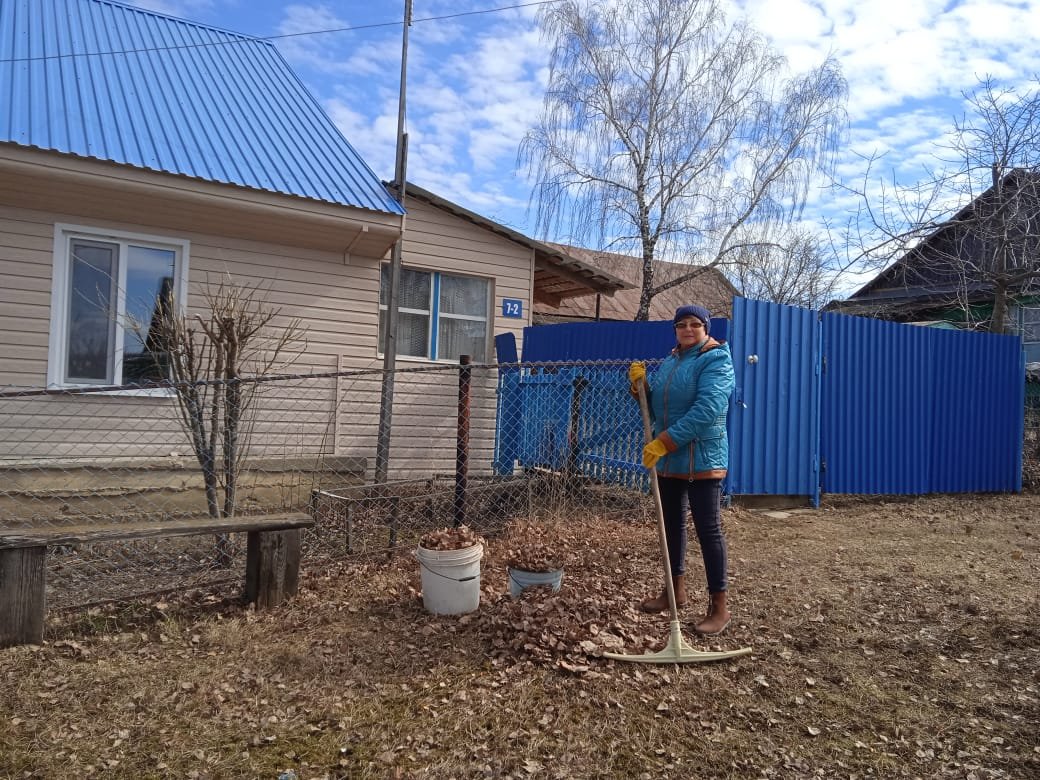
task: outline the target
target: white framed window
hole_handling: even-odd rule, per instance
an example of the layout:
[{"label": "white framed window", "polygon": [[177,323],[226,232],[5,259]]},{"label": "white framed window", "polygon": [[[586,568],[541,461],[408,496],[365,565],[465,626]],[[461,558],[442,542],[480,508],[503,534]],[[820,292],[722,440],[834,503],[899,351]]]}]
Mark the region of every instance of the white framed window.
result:
[{"label": "white framed window", "polygon": [[76,386],[138,384],[165,378],[163,349],[155,335],[155,323],[172,300],[182,307],[185,298],[190,241],[64,224],[55,225],[48,367],[48,386]]},{"label": "white framed window", "polygon": [[[486,361],[490,337],[489,333],[491,282],[485,278],[454,275],[402,267],[398,296],[398,312],[397,355],[445,361],[457,361],[461,355],[470,355],[476,363]],[[383,263],[381,268],[379,311],[379,351],[384,343],[387,317],[390,264]]]}]

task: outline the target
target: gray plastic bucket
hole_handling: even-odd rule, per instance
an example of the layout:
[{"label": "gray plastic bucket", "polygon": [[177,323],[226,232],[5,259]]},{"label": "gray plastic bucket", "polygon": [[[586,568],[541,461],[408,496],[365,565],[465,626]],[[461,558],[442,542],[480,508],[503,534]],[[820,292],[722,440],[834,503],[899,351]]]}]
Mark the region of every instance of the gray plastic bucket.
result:
[{"label": "gray plastic bucket", "polygon": [[563,568],[547,572],[532,572],[508,567],[510,595],[517,599],[525,588],[536,586],[551,586],[553,592],[557,592],[560,588],[563,575]]}]

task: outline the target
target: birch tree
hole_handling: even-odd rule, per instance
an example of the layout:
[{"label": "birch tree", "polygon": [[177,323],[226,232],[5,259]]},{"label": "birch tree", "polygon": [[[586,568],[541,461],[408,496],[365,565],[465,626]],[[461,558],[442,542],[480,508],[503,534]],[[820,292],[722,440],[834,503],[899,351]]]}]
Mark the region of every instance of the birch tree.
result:
[{"label": "birch tree", "polygon": [[[642,258],[641,300],[636,319],[646,320],[652,297],[709,269],[755,256],[740,250],[770,241],[770,230],[784,230],[803,206],[817,176],[828,171],[845,121],[846,85],[838,65],[830,58],[808,72],[788,76],[785,62],[747,22],[728,22],[719,0],[564,0],[540,11],[542,31],[552,48],[542,117],[521,143],[520,160],[533,176],[538,228],[544,235],[568,234],[573,242],[593,240],[615,251],[626,251]],[[655,285],[653,261],[657,257],[699,265],[684,276]]]}]

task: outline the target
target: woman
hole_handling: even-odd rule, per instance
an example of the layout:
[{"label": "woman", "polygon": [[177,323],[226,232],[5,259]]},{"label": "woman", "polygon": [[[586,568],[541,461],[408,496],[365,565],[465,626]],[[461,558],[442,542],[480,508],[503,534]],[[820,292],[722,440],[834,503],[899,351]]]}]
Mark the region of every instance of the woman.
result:
[{"label": "woman", "polygon": [[[684,500],[688,501],[701,548],[709,595],[708,611],[693,627],[698,634],[716,635],[725,630],[731,620],[727,604],[727,547],[720,523],[721,485],[729,463],[726,424],[728,400],[734,386],[734,370],[728,346],[710,337],[710,312],[701,305],[687,305],[677,308],[673,321],[678,344],[658,370],[652,387],[646,386],[656,438],[643,449],[643,463],[648,470],[656,467],[664,513],[667,545],[677,607],[686,603],[685,583],[686,523]],[[666,588],[659,596],[641,602],[642,611],[657,613],[669,607]],[[630,366],[629,377],[634,395],[639,381],[646,382],[645,364],[637,361]]]}]

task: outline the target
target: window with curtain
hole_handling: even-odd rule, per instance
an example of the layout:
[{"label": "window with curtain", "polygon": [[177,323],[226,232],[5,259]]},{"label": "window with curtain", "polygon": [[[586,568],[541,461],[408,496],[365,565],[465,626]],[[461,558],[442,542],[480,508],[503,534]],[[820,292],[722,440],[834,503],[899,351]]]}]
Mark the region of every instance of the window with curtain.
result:
[{"label": "window with curtain", "polygon": [[[423,357],[435,360],[457,360],[464,354],[479,362],[486,359],[489,340],[488,325],[490,282],[486,279],[402,268],[398,300],[399,320],[397,339],[397,355],[402,356]],[[379,334],[380,351],[384,342],[387,314],[390,265],[383,264],[381,270]]]}]

